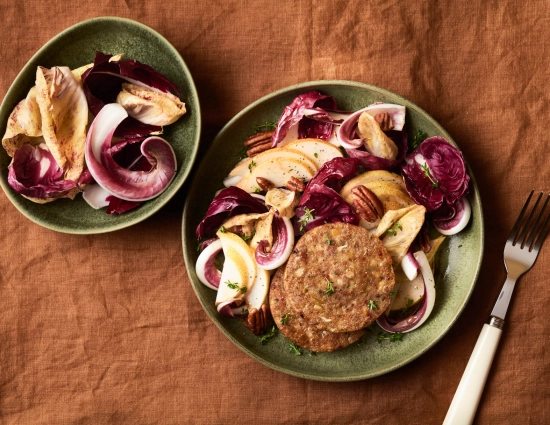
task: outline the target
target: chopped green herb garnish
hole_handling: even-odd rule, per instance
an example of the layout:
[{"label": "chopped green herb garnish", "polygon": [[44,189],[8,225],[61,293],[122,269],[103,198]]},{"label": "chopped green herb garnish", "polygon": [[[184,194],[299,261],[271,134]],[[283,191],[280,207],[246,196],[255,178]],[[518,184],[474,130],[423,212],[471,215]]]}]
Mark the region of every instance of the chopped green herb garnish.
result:
[{"label": "chopped green herb garnish", "polygon": [[406,306],[405,307],[407,308],[411,306],[412,304],[413,306],[414,300],[410,298],[407,298]]},{"label": "chopped green herb garnish", "polygon": [[393,333],[389,333],[381,331],[378,335],[376,340],[380,343],[385,340],[389,340],[391,342],[402,341],[403,335],[401,332]]},{"label": "chopped green herb garnish", "polygon": [[389,235],[393,235],[394,236],[396,235],[398,230],[402,230],[402,226],[398,223],[396,223],[389,229],[388,229],[386,233]]},{"label": "chopped green herb garnish", "polygon": [[239,153],[239,159],[241,160],[248,157],[246,153],[249,148],[250,147],[244,146]]},{"label": "chopped green herb garnish", "polygon": [[369,309],[372,310],[377,310],[378,308],[378,307],[375,301],[373,300],[369,300]]},{"label": "chopped green herb garnish", "polygon": [[261,345],[265,345],[270,339],[277,335],[278,331],[278,328],[274,325],[269,331],[264,334],[259,338]]},{"label": "chopped green herb garnish", "polygon": [[304,211],[304,214],[301,219],[297,220],[300,224],[300,232],[303,232],[304,228],[308,223],[310,221],[314,219],[315,218],[313,214],[314,210],[316,209],[310,209],[306,207]]},{"label": "chopped green herb garnish", "polygon": [[285,313],[281,318],[281,323],[282,325],[286,325],[289,319],[291,318],[291,314],[287,313]]},{"label": "chopped green herb garnish", "polygon": [[294,343],[290,343],[289,346],[289,350],[294,353],[294,354],[298,356],[302,355],[302,352],[300,348]]},{"label": "chopped green herb garnish", "polygon": [[336,243],[332,240],[326,235],[325,234],[324,239],[325,244],[332,245]]},{"label": "chopped green herb garnish", "polygon": [[416,134],[413,137],[411,143],[410,141],[409,151],[412,151],[418,148],[421,143],[427,138],[427,134],[421,130],[418,130]]},{"label": "chopped green herb garnish", "polygon": [[396,293],[394,292],[396,291],[391,291],[390,293],[390,297],[394,297]]},{"label": "chopped green herb garnish", "polygon": [[325,295],[329,296],[333,294],[334,294],[335,290],[333,286],[333,282],[329,281],[326,277],[325,279],[327,283],[327,288],[324,292]]},{"label": "chopped green herb garnish", "polygon": [[225,227],[223,226],[221,226],[219,230],[221,233],[226,233],[227,231]]},{"label": "chopped green herb garnish", "polygon": [[421,166],[422,171],[424,172],[424,176],[428,178],[432,183],[432,187],[435,188],[439,187],[439,183],[436,179],[435,181],[431,175],[428,165],[426,163]]},{"label": "chopped green herb garnish", "polygon": [[243,234],[241,236],[242,239],[247,243],[253,238],[255,234],[255,230],[254,230],[251,235]]},{"label": "chopped green herb garnish", "polygon": [[245,286],[240,286],[238,285],[240,284],[231,282],[228,279],[228,281],[224,283],[231,289],[237,289],[243,294],[245,294],[247,291],[247,287]]},{"label": "chopped green herb garnish", "polygon": [[260,124],[255,127],[256,132],[272,130],[276,129],[277,125],[277,122],[272,122],[268,121],[263,124]]},{"label": "chopped green herb garnish", "polygon": [[257,186],[255,188],[254,186],[254,191],[255,193],[259,193],[261,192],[261,188]]},{"label": "chopped green herb garnish", "polygon": [[318,154],[316,153],[314,153],[314,157],[317,158],[318,158]]},{"label": "chopped green herb garnish", "polygon": [[250,172],[251,174],[252,172],[252,168],[257,165],[255,161],[253,159],[248,166],[248,168]]}]

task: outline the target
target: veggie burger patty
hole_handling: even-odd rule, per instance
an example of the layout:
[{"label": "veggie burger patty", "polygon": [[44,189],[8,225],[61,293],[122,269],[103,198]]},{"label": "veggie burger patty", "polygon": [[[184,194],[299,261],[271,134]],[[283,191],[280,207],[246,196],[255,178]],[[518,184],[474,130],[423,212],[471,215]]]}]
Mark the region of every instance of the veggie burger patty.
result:
[{"label": "veggie burger patty", "polygon": [[286,297],[283,285],[284,273],[284,266],[277,270],[271,281],[269,296],[269,301],[272,314],[275,323],[282,333],[291,341],[300,347],[316,352],[329,352],[344,348],[357,341],[365,334],[365,330],[363,329],[352,332],[342,332],[336,333],[328,331],[316,329],[298,314],[294,313],[289,307],[286,301]]},{"label": "veggie burger patty", "polygon": [[286,295],[286,301],[294,314],[298,314],[312,326],[319,330],[334,332],[351,332],[367,327],[386,310],[390,303],[395,281],[391,258],[381,241],[364,228],[346,223],[329,223],[315,228],[305,233],[296,244],[287,263],[284,275],[284,291]]}]

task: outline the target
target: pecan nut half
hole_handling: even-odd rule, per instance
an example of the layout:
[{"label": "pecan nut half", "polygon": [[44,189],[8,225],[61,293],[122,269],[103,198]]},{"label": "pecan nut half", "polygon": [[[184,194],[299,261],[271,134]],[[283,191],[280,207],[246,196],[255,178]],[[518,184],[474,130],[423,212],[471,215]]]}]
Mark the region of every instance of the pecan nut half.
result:
[{"label": "pecan nut half", "polygon": [[260,335],[264,333],[268,329],[270,322],[270,310],[268,304],[263,304],[260,309],[253,309],[248,312],[247,320],[243,322],[243,325],[249,329],[255,335]]},{"label": "pecan nut half", "polygon": [[245,148],[247,148],[246,153],[247,157],[252,157],[260,153],[271,149],[271,145],[272,143],[271,139],[275,131],[273,130],[269,130],[267,131],[259,132],[251,135],[246,138],[244,144]]},{"label": "pecan nut half", "polygon": [[358,215],[363,219],[369,222],[374,222],[384,215],[384,206],[377,196],[369,189],[362,185],[360,185],[353,188],[351,192],[353,199],[353,205]]},{"label": "pecan nut half", "polygon": [[258,185],[260,188],[261,189],[266,192],[274,187],[274,184],[269,180],[265,178],[261,177],[256,177],[256,181]]},{"label": "pecan nut half", "polygon": [[299,179],[294,176],[291,176],[289,180],[285,183],[285,188],[297,192],[303,192],[305,189],[305,183]]},{"label": "pecan nut half", "polygon": [[269,139],[270,140],[263,141],[256,144],[247,149],[245,153],[248,157],[252,157],[258,154],[266,151],[271,149],[271,140]]},{"label": "pecan nut half", "polygon": [[375,115],[374,117],[375,121],[379,124],[381,130],[383,131],[387,131],[392,129],[393,127],[393,122],[391,116],[387,113],[383,112],[385,113],[380,113]]},{"label": "pecan nut half", "polygon": [[245,139],[244,146],[245,146],[249,147],[266,140],[271,140],[272,137],[275,132],[274,130],[269,130],[267,131],[255,133],[249,136]]}]

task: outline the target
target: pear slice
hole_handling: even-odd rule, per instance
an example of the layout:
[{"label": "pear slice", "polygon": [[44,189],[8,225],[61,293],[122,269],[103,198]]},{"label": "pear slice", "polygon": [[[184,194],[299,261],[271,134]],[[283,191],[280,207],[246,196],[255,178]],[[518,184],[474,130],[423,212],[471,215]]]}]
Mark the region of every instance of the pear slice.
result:
[{"label": "pear slice", "polygon": [[260,310],[262,305],[266,303],[269,291],[270,279],[270,275],[268,271],[258,267],[256,279],[253,286],[251,290],[246,293],[245,297],[245,301],[249,311],[254,308]]},{"label": "pear slice", "polygon": [[232,170],[227,177],[239,176],[244,177],[255,167],[266,161],[281,158],[295,159],[304,163],[308,166],[316,171],[319,169],[317,162],[301,151],[294,149],[273,148],[258,154],[251,158],[247,158],[239,162]]},{"label": "pear slice", "polygon": [[307,138],[291,141],[283,147],[286,149],[290,149],[299,151],[313,160],[319,168],[325,163],[336,157],[343,157],[342,151],[337,147],[332,144],[319,139]]},{"label": "pear slice", "polygon": [[260,163],[252,163],[249,172],[235,185],[249,193],[257,192],[258,184],[255,178],[260,177],[267,179],[276,187],[284,187],[287,182],[293,177],[305,182],[309,181],[315,174],[317,169],[311,166],[305,161],[299,159],[283,156],[279,156]]},{"label": "pear slice", "polygon": [[225,259],[215,304],[218,305],[230,299],[240,300],[244,299],[246,293],[252,289],[256,279],[257,269],[254,257],[253,252],[242,238],[235,234],[227,232],[218,231],[217,234],[221,242]]},{"label": "pear slice", "polygon": [[425,291],[424,290],[424,282],[421,274],[411,281],[406,279],[397,283],[396,284],[395,296],[388,310],[390,316],[399,312],[405,312],[414,308],[423,299]]}]

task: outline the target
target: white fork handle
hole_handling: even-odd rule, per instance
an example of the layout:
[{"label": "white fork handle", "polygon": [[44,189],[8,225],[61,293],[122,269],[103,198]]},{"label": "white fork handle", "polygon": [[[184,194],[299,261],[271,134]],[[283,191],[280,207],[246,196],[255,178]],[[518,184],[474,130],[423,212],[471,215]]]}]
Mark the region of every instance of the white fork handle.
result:
[{"label": "white fork handle", "polygon": [[451,404],[444,421],[442,425],[467,425],[473,422],[482,393],[502,332],[500,328],[485,323],[480,334]]}]

